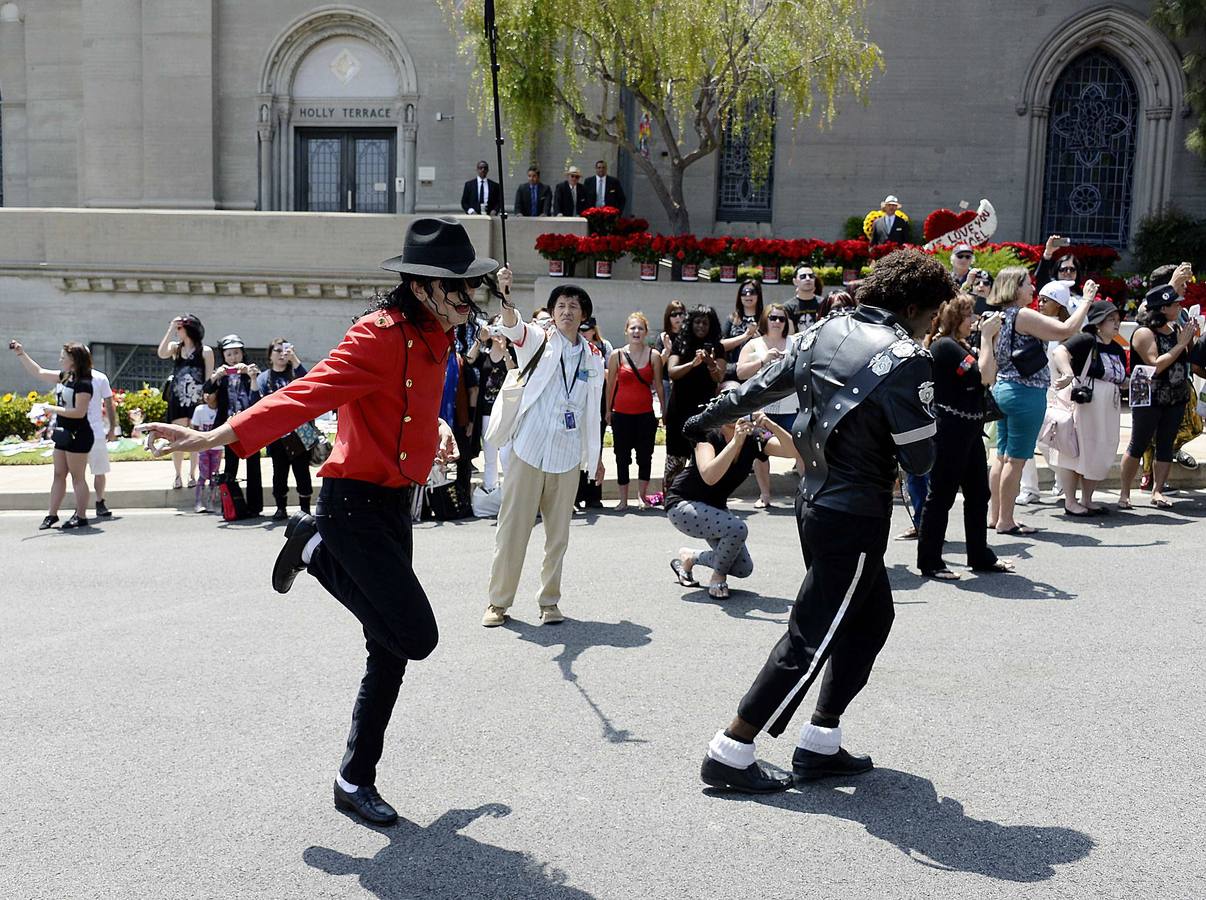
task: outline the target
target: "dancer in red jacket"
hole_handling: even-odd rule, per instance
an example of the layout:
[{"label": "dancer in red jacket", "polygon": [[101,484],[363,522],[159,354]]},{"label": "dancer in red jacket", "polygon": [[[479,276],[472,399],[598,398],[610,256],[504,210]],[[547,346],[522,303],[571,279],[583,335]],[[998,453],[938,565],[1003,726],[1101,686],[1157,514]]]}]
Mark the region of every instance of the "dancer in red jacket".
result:
[{"label": "dancer in red jacket", "polygon": [[[306,374],[207,434],[168,424],[151,424],[143,429],[170,442],[161,452],[190,451],[227,445],[244,458],[327,410],[338,408],[338,431],[331,455],[318,474],[324,479],[314,517],[297,512],[286,527],[286,542],[273,568],[272,585],[279,593],[287,592],[304,568],[353,613],[363,626],[368,654],[345,754],[334,784],[335,806],[373,824],[392,825],[398,814],[376,791],[376,767],[407,662],[426,658],[437,645],[438,630],[429,601],[413,570],[410,510],[413,486],[425,484],[434,459],[453,460],[458,454],[450,427],[437,417],[454,329],[478,311],[471,296],[484,277],[500,268],[495,260],[477,257],[464,227],[452,219],[424,218],[410,225],[402,255],[383,263],[383,268],[400,273],[402,283],[349,329],[338,348]],[[501,290],[510,291],[510,272],[499,271]]]}]

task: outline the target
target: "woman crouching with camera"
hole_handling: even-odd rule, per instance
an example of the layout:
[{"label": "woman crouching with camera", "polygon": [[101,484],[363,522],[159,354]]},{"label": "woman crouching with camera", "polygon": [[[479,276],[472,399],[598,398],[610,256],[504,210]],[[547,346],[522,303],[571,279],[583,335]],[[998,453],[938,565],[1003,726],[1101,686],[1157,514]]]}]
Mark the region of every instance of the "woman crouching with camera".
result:
[{"label": "woman crouching with camera", "polygon": [[697,564],[713,569],[707,593],[715,599],[729,598],[727,576],[746,578],[753,572],[753,562],[745,545],[749,530],[744,521],[728,511],[727,500],[752,472],[755,460],[766,460],[769,455],[797,459],[791,435],[762,411],[715,430],[696,445],[690,461],[667,489],[665,503],[668,518],[674,527],[688,536],[707,540],[710,550],[681,549],[670,565],[680,585],[694,587],[700,585],[691,572]]},{"label": "woman crouching with camera", "polygon": [[1054,469],[1063,492],[1065,513],[1074,516],[1092,516],[1109,513],[1107,507],[1093,504],[1093,493],[1108,474],[1115,460],[1120,432],[1121,410],[1120,387],[1126,380],[1125,350],[1113,340],[1118,333],[1121,317],[1113,302],[1098,299],[1090,305],[1084,330],[1054,349],[1052,359],[1056,374],[1054,385],[1062,401],[1071,405],[1079,452],[1076,456],[1060,452],[1052,446],[1047,453],[1048,462]]},{"label": "woman crouching with camera", "polygon": [[987,544],[986,515],[989,503],[989,489],[983,433],[986,387],[996,376],[994,343],[1004,318],[999,314],[988,315],[981,324],[982,347],[976,352],[970,343],[976,321],[974,296],[964,292],[940,307],[929,343],[934,381],[933,409],[937,430],[934,443],[934,461],[929,478],[929,488],[919,516],[917,566],[924,576],[944,580],[958,580],[961,576],[949,569],[942,556],[950,512],[958,492],[963,491],[963,517],[968,565],[975,571],[1012,572],[1012,564],[999,560]]},{"label": "woman crouching with camera", "polygon": [[86,475],[87,461],[96,438],[86,415],[93,392],[91,355],[87,347],[77,342],[64,344],[60,357],[60,371],[43,369],[25,353],[20,342],[13,340],[9,345],[27,372],[39,380],[55,384],[54,391],[57,403],[44,406],[46,413],[56,415],[56,422],[52,434],[53,444],[53,476],[48,513],[38,530],[50,529],[59,520],[58,511],[66,492],[66,479],[70,472],[75,500],[75,513],[61,526],[64,530],[88,526],[87,512],[90,496]]}]

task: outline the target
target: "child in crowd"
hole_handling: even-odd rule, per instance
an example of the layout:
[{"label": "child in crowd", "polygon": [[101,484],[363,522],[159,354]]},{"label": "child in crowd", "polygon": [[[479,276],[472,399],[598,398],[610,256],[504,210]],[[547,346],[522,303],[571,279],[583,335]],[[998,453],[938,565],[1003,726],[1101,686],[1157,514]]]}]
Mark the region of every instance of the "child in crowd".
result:
[{"label": "child in crowd", "polygon": [[[213,491],[216,487],[216,481],[221,464],[222,452],[221,448],[215,448],[198,452],[198,477],[195,487],[195,513],[205,513],[207,509],[204,499],[206,490]],[[191,424],[196,431],[206,432],[214,429],[218,410],[218,387],[212,380],[205,383],[203,391],[203,404],[197,406],[192,413]]]}]

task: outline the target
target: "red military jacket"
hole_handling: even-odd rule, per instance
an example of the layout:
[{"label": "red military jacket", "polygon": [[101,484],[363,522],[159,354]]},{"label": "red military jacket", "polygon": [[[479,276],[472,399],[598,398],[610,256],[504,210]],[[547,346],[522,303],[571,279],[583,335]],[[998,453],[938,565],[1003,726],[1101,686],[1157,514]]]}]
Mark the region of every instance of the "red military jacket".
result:
[{"label": "red military jacket", "polygon": [[331,409],[338,409],[337,437],[331,454],[318,473],[322,477],[357,479],[393,488],[426,483],[438,448],[438,416],[453,335],[424,311],[419,322],[392,308],[361,317],[348,331],[340,344],[310,371],[229,420],[238,440],[230,446],[243,459],[304,423]]}]

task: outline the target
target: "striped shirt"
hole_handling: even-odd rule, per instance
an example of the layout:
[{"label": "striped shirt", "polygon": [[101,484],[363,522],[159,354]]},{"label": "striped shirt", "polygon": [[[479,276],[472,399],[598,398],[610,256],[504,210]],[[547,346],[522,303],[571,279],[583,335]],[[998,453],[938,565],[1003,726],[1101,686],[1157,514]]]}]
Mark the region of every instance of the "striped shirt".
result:
[{"label": "striped shirt", "polygon": [[[572,345],[562,337],[561,365],[535,403],[523,416],[518,424],[511,449],[526,463],[548,474],[559,474],[581,467],[583,452],[582,441],[586,433],[584,419],[589,389],[601,390],[602,386],[598,379],[590,379],[592,356],[585,340]],[[550,341],[561,336],[554,329],[550,334]],[[568,427],[567,418],[573,416],[574,429]]]}]

